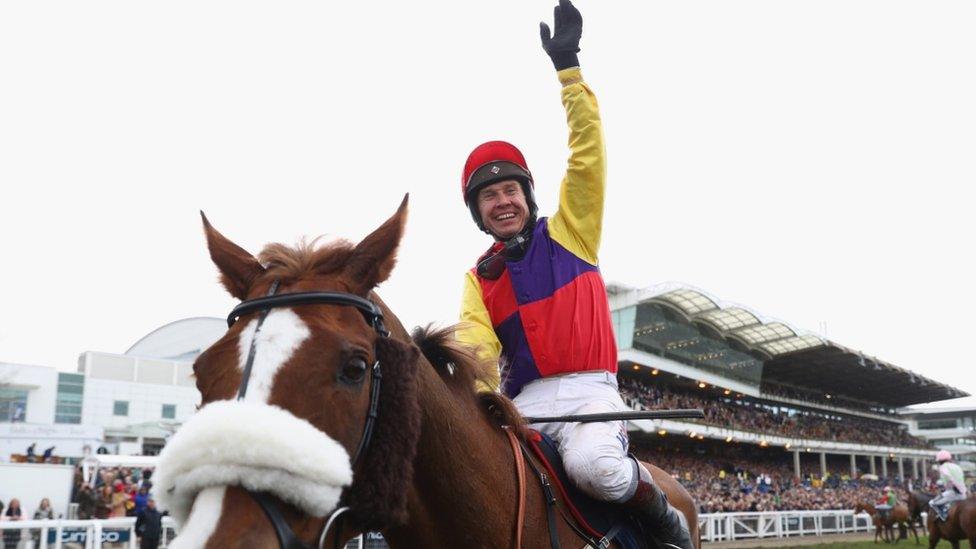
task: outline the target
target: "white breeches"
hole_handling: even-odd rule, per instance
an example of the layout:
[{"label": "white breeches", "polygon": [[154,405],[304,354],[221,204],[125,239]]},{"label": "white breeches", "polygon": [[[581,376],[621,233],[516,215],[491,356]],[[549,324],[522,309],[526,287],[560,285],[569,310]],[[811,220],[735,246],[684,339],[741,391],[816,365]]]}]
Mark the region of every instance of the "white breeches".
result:
[{"label": "white breeches", "polygon": [[[531,425],[537,430],[553,438],[557,444],[568,476],[584,493],[598,500],[619,503],[629,500],[635,493],[640,473],[637,462],[627,456],[629,441],[625,421],[594,423],[544,423]],[[620,397],[615,376],[607,372],[583,372],[540,379],[526,385],[514,401],[520,411],[527,416],[554,416],[623,411],[629,410]]]},{"label": "white breeches", "polygon": [[954,488],[950,488],[942,492],[942,494],[935,498],[931,502],[932,505],[941,505],[957,501],[966,499],[967,496],[958,492]]}]

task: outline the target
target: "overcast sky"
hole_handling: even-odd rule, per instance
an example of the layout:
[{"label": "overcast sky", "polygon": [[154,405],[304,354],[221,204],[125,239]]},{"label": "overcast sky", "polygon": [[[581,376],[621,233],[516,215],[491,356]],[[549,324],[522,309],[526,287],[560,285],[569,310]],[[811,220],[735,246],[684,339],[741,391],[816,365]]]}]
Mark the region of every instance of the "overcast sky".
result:
[{"label": "overcast sky", "polygon": [[[410,192],[410,217],[399,266],[380,292],[407,325],[452,322],[457,316],[462,274],[490,243],[472,224],[459,193],[460,170],[469,150],[486,139],[509,139],[523,150],[533,171],[542,213],[552,213],[567,155],[565,121],[554,71],[539,45],[537,21],[551,18],[551,0],[485,2],[0,2],[0,361],[47,365],[74,371],[78,354],[90,350],[120,353],[159,325],[190,316],[224,316],[235,303],[220,287],[205,248],[198,211],[202,209],[221,232],[255,253],[269,241],[293,243],[304,234],[362,238],[393,212],[404,193]],[[902,1],[633,2],[578,0],[585,21],[580,64],[600,102],[607,143],[609,174],[601,264],[605,279],[642,287],[675,280],[809,332],[975,393],[972,346],[975,303],[973,187],[976,182],[976,2]]]}]

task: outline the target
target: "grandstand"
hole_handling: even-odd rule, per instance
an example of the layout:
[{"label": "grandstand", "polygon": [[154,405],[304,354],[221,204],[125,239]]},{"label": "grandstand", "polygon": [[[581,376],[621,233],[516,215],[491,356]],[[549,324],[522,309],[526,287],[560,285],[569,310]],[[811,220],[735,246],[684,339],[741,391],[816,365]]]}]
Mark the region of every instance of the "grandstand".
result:
[{"label": "grandstand", "polygon": [[897,414],[905,406],[966,396],[962,391],[813,334],[802,333],[782,322],[765,322],[755,313],[739,306],[724,307],[703,292],[685,287],[666,286],[642,290],[613,285],[608,288],[618,349],[620,388],[626,402],[636,409],[675,408],[703,408],[707,417],[700,420],[637,421],[630,424],[633,451],[678,477],[695,495],[704,511],[852,508],[854,499],[875,496],[876,486],[885,483],[902,486],[905,480],[925,481],[936,450],[928,441],[908,433],[909,420]]}]

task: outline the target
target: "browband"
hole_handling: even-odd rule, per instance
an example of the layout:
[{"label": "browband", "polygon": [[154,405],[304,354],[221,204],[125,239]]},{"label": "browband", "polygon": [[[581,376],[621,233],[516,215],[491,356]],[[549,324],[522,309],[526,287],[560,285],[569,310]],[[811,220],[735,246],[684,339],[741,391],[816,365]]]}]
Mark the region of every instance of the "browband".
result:
[{"label": "browband", "polygon": [[238,318],[247,314],[272,308],[287,307],[299,305],[323,304],[351,306],[355,307],[361,312],[368,323],[382,335],[386,336],[388,333],[383,323],[383,314],[380,308],[367,299],[351,294],[339,292],[301,292],[267,296],[244,301],[237,305],[230,313],[227,318],[228,327],[233,326]]}]

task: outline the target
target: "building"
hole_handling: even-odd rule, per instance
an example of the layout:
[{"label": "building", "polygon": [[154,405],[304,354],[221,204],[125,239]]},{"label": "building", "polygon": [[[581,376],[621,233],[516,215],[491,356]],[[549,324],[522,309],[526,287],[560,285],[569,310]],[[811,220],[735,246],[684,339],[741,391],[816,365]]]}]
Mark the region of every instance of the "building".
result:
[{"label": "building", "polygon": [[74,374],[59,372],[54,368],[34,365],[0,363],[0,461],[8,461],[13,454],[24,455],[32,444],[38,457],[42,455],[45,449],[53,447],[56,455],[81,456],[85,446],[96,447],[103,439],[102,428],[80,425],[80,419],[81,395],[75,382],[78,376]]},{"label": "building", "polygon": [[[896,413],[905,406],[966,396],[962,391],[820,337],[799,331],[782,322],[764,322],[759,315],[740,306],[725,307],[700,290],[671,286],[641,289],[611,285],[608,289],[618,349],[619,375],[626,399],[634,408],[643,408],[662,391],[716,410],[735,409],[739,415],[774,418],[786,425],[811,425],[816,436],[791,434],[759,422],[747,428],[692,420],[647,420],[632,423],[632,439],[637,446],[660,447],[664,437],[682,436],[706,446],[705,440],[750,445],[766,454],[776,449],[781,459],[791,459],[795,475],[801,476],[801,463],[812,464],[822,478],[832,473],[854,476],[868,474],[901,479],[923,475],[936,450],[910,434],[910,420]],[[862,437],[859,428],[873,434]]]},{"label": "building", "polygon": [[952,406],[946,406],[922,406],[910,407],[902,411],[902,416],[909,421],[909,431],[915,436],[923,438],[939,448],[949,451],[969,475],[976,473],[976,404],[967,404],[962,403]]},{"label": "building", "polygon": [[82,457],[85,445],[94,450],[101,446],[111,453],[136,454],[155,454],[161,449],[167,437],[196,410],[201,398],[192,376],[192,360],[225,333],[227,327],[223,320],[212,318],[190,318],[168,324],[143,337],[124,354],[89,351],[80,354],[77,373],[59,372],[54,367],[0,363],[0,460],[7,460],[11,454],[23,454],[30,443],[36,443],[38,455],[45,448],[55,445],[57,456]]}]

